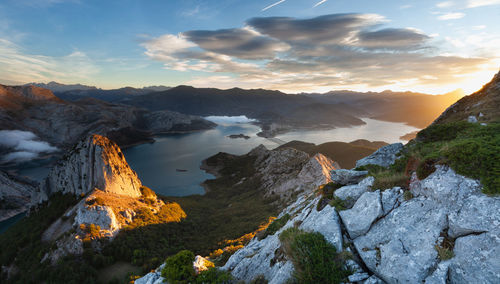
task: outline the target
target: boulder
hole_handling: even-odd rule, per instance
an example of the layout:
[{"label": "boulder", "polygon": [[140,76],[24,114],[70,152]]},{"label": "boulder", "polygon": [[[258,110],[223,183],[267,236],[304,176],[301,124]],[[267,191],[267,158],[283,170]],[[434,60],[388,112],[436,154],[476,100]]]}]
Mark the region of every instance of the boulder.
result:
[{"label": "boulder", "polygon": [[164,279],[161,275],[161,270],[164,268],[165,264],[162,264],[161,266],[156,269],[156,270],[149,273],[140,278],[135,280],[134,284],[163,284],[167,283],[165,277]]},{"label": "boulder", "polygon": [[384,214],[381,202],[381,195],[378,190],[374,192],[366,192],[357,200],[352,209],[341,211],[340,210],[339,214],[348,232],[351,239],[354,239],[361,235],[365,234],[370,228],[373,222],[378,218]]},{"label": "boulder", "polygon": [[77,208],[76,212],[76,216],[74,220],[74,225],[78,226],[81,224],[89,225],[93,224],[97,226],[100,226],[101,230],[109,231],[112,233],[120,229],[120,225],[112,209],[108,206],[102,206],[98,205],[92,206],[87,206],[83,203],[80,203]]},{"label": "boulder", "polygon": [[393,164],[397,158],[396,155],[401,151],[403,147],[403,143],[395,143],[380,148],[369,156],[357,161],[356,163],[356,167],[359,167],[371,164],[380,166],[387,167]]},{"label": "boulder", "polygon": [[383,211],[383,215],[386,215],[396,208],[404,201],[403,196],[403,190],[399,187],[393,187],[395,188],[388,189],[382,192],[381,196],[381,200]]},{"label": "boulder", "polygon": [[343,185],[357,184],[359,182],[368,174],[368,171],[361,171],[342,169],[331,170],[331,179],[336,183]]},{"label": "boulder", "polygon": [[[343,250],[342,246],[343,242],[340,220],[337,213],[335,208],[329,205],[328,205],[320,211],[317,211],[314,207],[311,211],[302,222],[299,228],[305,231],[313,231],[321,233],[329,243],[335,246],[338,252]],[[292,223],[297,220],[292,219]]]},{"label": "boulder", "polygon": [[388,283],[419,283],[427,277],[432,269],[437,263],[437,252],[434,247],[441,233],[447,226],[447,210],[435,205],[433,201],[422,197],[413,199],[402,204],[372,226],[370,230],[364,235],[360,236],[354,240],[355,247],[368,269]]},{"label": "boulder", "polygon": [[478,234],[486,232],[493,233],[497,233],[500,237],[500,197],[490,197],[481,194],[479,195],[472,195],[464,200],[463,205],[458,211],[452,212],[449,216],[449,227],[448,234],[454,238],[471,234]]},{"label": "boulder", "polygon": [[448,278],[448,274],[449,268],[451,261],[443,261],[438,264],[438,265],[435,271],[425,279],[425,283],[428,284],[445,284],[449,283]]},{"label": "boulder", "polygon": [[352,185],[344,186],[336,190],[334,193],[335,196],[345,201],[347,200],[351,201],[355,201],[364,193],[370,190],[375,180],[374,177],[370,176],[365,178],[362,181],[357,184]]}]

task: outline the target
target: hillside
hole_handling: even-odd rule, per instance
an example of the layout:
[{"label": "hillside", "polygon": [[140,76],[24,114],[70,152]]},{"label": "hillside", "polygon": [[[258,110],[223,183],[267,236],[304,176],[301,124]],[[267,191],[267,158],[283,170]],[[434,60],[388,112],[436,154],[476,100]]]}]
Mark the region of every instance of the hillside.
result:
[{"label": "hillside", "polygon": [[310,143],[298,141],[292,141],[282,145],[278,148],[293,148],[307,153],[313,155],[320,153],[337,162],[343,168],[351,169],[355,167],[356,161],[371,154],[381,147],[388,144],[384,142],[372,142],[361,139],[347,143],[343,142],[329,142],[317,145]]},{"label": "hillside", "polygon": [[197,116],[191,116],[169,111],[152,112],[147,110],[123,105],[110,103],[91,98],[87,98],[76,102],[67,102],[57,97],[49,90],[33,86],[20,86],[14,87],[0,85],[0,129],[5,130],[19,130],[32,132],[42,140],[59,147],[69,147],[88,134],[93,133],[102,134],[108,136],[123,146],[152,140],[151,136],[155,133],[162,133],[172,131],[183,131],[208,129],[216,125]]}]

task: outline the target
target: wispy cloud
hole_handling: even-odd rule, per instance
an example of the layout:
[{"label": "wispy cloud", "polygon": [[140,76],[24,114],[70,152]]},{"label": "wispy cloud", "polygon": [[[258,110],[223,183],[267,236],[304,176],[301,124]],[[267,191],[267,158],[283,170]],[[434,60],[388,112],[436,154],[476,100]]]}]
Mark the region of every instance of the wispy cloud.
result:
[{"label": "wispy cloud", "polygon": [[74,51],[68,55],[57,57],[33,54],[28,54],[19,46],[8,40],[0,38],[0,64],[2,67],[0,70],[0,78],[5,81],[28,82],[36,81],[41,82],[51,81],[70,82],[79,81],[88,79],[99,71],[96,66],[86,54],[80,51]]},{"label": "wispy cloud", "polygon": [[443,2],[440,2],[436,4],[436,7],[441,8],[446,8],[450,7],[454,5],[454,2],[452,1],[447,1]]},{"label": "wispy cloud", "polygon": [[322,0],[318,2],[312,7],[314,8],[322,4],[323,4],[329,0]]},{"label": "wispy cloud", "polygon": [[464,17],[465,17],[465,13],[458,12],[454,12],[452,13],[447,13],[440,16],[438,16],[438,20],[453,20],[460,19]]},{"label": "wispy cloud", "polygon": [[278,1],[274,3],[263,8],[261,11],[265,11],[273,7],[282,3],[286,1],[287,0],[282,0]]},{"label": "wispy cloud", "polygon": [[500,0],[469,0],[467,4],[468,9],[469,8],[473,8],[477,7],[494,5],[498,5],[500,4]]}]

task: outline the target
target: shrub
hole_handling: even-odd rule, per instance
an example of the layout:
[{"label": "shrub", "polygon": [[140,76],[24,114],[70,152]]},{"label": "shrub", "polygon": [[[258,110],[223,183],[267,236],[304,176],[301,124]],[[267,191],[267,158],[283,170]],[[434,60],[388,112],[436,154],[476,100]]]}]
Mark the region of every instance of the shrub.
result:
[{"label": "shrub", "polygon": [[457,138],[458,134],[463,131],[467,130],[475,126],[474,125],[465,121],[459,121],[461,122],[456,122],[444,124],[436,124],[432,125],[421,131],[417,134],[417,141],[427,142],[449,141]]},{"label": "shrub", "polygon": [[330,201],[329,205],[335,208],[336,208],[337,211],[340,211],[348,209],[348,207],[345,201],[336,196]]},{"label": "shrub", "polygon": [[263,234],[259,234],[258,239],[263,239],[269,235],[273,235],[274,234],[280,229],[290,220],[291,217],[288,213],[279,218],[274,220],[267,228],[264,232]]},{"label": "shrub", "polygon": [[212,267],[207,270],[200,272],[197,276],[195,282],[198,283],[230,283],[233,279],[232,275],[228,272],[223,270],[220,270],[214,267]]},{"label": "shrub", "polygon": [[414,197],[412,193],[408,190],[406,190],[405,192],[404,190],[403,197],[405,201],[407,201],[411,200]]},{"label": "shrub", "polygon": [[344,262],[337,252],[334,246],[327,242],[321,233],[314,232],[305,232],[295,228],[290,228],[280,233],[280,239],[284,252],[293,263],[295,267],[294,277],[297,282],[302,283],[342,283],[350,273],[344,267]]},{"label": "shrub", "polygon": [[156,196],[155,192],[148,187],[144,186],[141,186],[140,189],[141,193],[143,196],[143,197],[147,199],[147,198],[156,199],[157,196]]},{"label": "shrub", "polygon": [[438,253],[438,255],[439,259],[443,261],[446,260],[450,259],[454,257],[454,255],[453,251],[448,248],[444,248],[437,245],[435,245],[435,248]]},{"label": "shrub", "polygon": [[418,166],[416,170],[417,177],[421,180],[422,180],[426,178],[436,170],[435,166],[433,165],[437,162],[436,161],[435,159],[426,159],[425,161],[421,162]]},{"label": "shrub", "polygon": [[195,272],[193,266],[193,262],[195,258],[193,252],[186,250],[182,250],[175,255],[167,258],[164,267],[161,272],[162,277],[166,278],[169,282],[174,283],[187,283],[192,282],[195,278]]}]

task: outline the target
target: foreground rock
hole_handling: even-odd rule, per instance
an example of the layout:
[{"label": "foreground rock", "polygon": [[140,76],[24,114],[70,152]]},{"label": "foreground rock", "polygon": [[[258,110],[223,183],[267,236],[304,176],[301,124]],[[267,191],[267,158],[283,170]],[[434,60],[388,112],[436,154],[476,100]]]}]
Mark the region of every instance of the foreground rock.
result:
[{"label": "foreground rock", "polygon": [[35,191],[35,186],[32,182],[15,177],[8,174],[4,172],[0,171],[0,221],[2,221],[21,213],[26,211],[29,207],[31,198],[31,194]]}]

